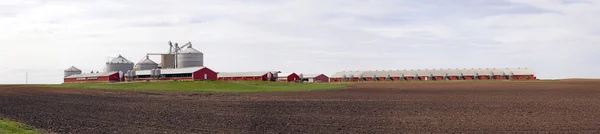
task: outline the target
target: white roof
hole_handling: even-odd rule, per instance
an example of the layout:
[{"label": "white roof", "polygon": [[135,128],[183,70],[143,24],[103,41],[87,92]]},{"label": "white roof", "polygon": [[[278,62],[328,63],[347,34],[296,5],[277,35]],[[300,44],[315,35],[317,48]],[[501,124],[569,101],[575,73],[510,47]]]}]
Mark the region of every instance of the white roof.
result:
[{"label": "white roof", "polygon": [[95,73],[79,74],[71,75],[67,77],[64,78],[76,78],[91,77],[96,77],[107,76],[112,75],[116,73],[117,73],[119,72],[114,72],[115,71],[111,72],[103,72]]},{"label": "white roof", "polygon": [[[285,76],[290,76],[292,74],[296,74],[294,73],[278,73],[278,77]],[[299,75],[298,73],[297,75]]]},{"label": "white roof", "polygon": [[[188,67],[186,68],[179,68],[163,69],[159,69],[161,70],[161,74],[183,74],[192,73],[207,67]],[[151,75],[150,72],[152,70],[138,70],[137,72],[136,70],[136,75]]]},{"label": "white roof", "polygon": [[260,71],[256,72],[220,72],[218,73],[218,77],[253,77],[262,76],[270,72],[271,71]]},{"label": "white roof", "polygon": [[377,77],[386,77],[388,74],[392,77],[398,77],[403,75],[408,77],[409,76],[429,76],[432,74],[435,76],[443,76],[447,74],[450,76],[459,76],[461,73],[468,76],[477,74],[480,75],[491,75],[492,73],[495,75],[509,75],[512,73],[515,75],[535,75],[535,73],[532,69],[526,68],[478,68],[476,69],[428,69],[422,70],[424,69],[410,70],[389,70],[367,71],[362,71],[342,72],[338,72],[333,75],[332,74],[332,78],[341,78],[345,75],[347,77],[352,77],[350,76],[359,77],[362,75],[364,77],[373,77],[374,75]]},{"label": "white roof", "polygon": [[325,75],[323,74],[302,74],[303,76],[303,78],[314,78],[321,75]]},{"label": "white roof", "polygon": [[342,78],[344,76],[348,77],[355,76],[353,77],[358,77],[362,74],[364,73],[361,71],[345,71],[343,72],[338,72],[333,75],[332,74],[332,78]]},{"label": "white roof", "polygon": [[116,58],[115,58],[109,62],[107,63],[134,63],[132,62],[131,62],[125,58],[120,55]]},{"label": "white roof", "polygon": [[81,72],[81,70],[73,66],[71,66],[71,67],[63,71],[72,72]]},{"label": "white roof", "polygon": [[201,52],[191,47],[189,47],[185,49],[178,53],[201,53]]}]

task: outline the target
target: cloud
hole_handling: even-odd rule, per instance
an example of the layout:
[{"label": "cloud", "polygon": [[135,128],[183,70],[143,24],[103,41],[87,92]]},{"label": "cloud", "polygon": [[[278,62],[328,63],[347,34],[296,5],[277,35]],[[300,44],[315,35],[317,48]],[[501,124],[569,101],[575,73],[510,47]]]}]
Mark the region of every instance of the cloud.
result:
[{"label": "cloud", "polygon": [[[141,60],[148,53],[168,52],[166,42],[170,40],[181,43],[191,41],[198,50],[205,52],[205,65],[217,71],[242,71],[279,70],[290,72],[331,74],[338,71],[353,70],[381,70],[385,69],[529,67],[535,69],[539,78],[600,77],[600,71],[596,71],[598,58],[600,27],[596,14],[600,13],[600,1],[546,0],[502,0],[492,1],[470,0],[459,1],[363,0],[263,0],[253,1],[231,0],[176,0],[172,1],[152,0],[115,0],[93,1],[67,0],[35,1],[0,1],[0,39],[3,43],[0,50],[0,62],[6,63],[0,73],[13,77],[0,77],[0,83],[24,83],[24,72],[30,72],[30,83],[62,83],[62,70],[73,65],[87,72],[102,69],[108,58],[120,54],[133,61]],[[159,62],[158,57],[150,57]]]}]

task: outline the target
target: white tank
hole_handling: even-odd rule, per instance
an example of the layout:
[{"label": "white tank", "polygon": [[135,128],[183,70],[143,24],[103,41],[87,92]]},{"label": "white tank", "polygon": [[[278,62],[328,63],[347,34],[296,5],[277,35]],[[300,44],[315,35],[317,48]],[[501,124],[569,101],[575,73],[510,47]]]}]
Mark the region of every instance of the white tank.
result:
[{"label": "white tank", "polygon": [[109,62],[106,63],[106,72],[117,72],[122,71],[120,72],[125,72],[129,70],[133,70],[134,64],[135,63],[131,62],[120,55],[116,58],[115,58]]},{"label": "white tank", "polygon": [[203,53],[191,47],[189,47],[179,52],[179,54],[177,56],[177,68],[194,67],[203,66]]},{"label": "white tank", "polygon": [[119,73],[119,81],[124,81],[124,72],[122,71],[117,72]]},{"label": "white tank", "polygon": [[155,75],[157,76],[161,76],[161,71],[162,70],[158,69],[153,70],[155,71]]},{"label": "white tank", "polygon": [[132,70],[131,75],[132,78],[136,78],[137,77],[136,72],[137,71]]},{"label": "white tank", "polygon": [[126,72],[125,73],[124,77],[126,78],[130,78],[131,74],[131,70],[129,70]]},{"label": "white tank", "polygon": [[145,59],[138,63],[136,65],[137,70],[146,70],[157,69],[159,65],[155,62],[149,59],[148,55]]}]

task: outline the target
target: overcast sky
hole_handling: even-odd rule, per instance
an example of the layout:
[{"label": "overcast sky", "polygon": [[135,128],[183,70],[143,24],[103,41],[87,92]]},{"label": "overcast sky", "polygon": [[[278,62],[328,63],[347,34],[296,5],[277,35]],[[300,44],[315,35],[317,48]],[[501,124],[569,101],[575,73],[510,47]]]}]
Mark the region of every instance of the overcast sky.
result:
[{"label": "overcast sky", "polygon": [[[156,53],[168,52],[168,40],[183,44],[191,40],[195,48],[205,53],[205,66],[217,71],[246,71],[279,70],[286,72],[313,73],[324,73],[330,75],[338,71],[443,68],[483,68],[528,67],[534,69],[540,78],[600,77],[600,1],[570,0],[168,0],[87,0],[1,0],[0,5],[0,75],[0,84],[16,84],[25,82],[25,72],[29,73],[29,83],[62,83],[63,70],[73,65],[87,72],[94,70],[103,70],[106,60],[119,54],[137,63],[149,52]],[[156,62],[160,62],[159,57],[152,57]]]}]

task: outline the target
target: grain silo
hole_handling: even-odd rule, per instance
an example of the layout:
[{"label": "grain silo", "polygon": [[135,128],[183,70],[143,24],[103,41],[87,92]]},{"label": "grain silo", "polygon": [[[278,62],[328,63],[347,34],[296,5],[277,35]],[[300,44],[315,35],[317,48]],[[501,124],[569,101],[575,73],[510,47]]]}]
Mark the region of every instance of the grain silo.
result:
[{"label": "grain silo", "polygon": [[189,45],[188,47],[177,54],[177,68],[194,67],[203,66],[203,53],[191,47],[193,46]]},{"label": "grain silo", "polygon": [[106,72],[117,72],[121,71],[122,72],[126,72],[129,70],[133,70],[134,64],[135,63],[131,62],[125,58],[120,55],[116,58],[115,58],[108,62],[106,62]]},{"label": "grain silo", "polygon": [[154,69],[158,68],[158,64],[155,62],[149,59],[149,56],[146,56],[146,59],[142,60],[142,61],[137,63],[136,66],[137,70],[147,70]]},{"label": "grain silo", "polygon": [[171,68],[175,68],[176,66],[175,67],[176,62],[175,61],[175,56],[176,58],[175,54],[161,54],[161,60],[160,67],[164,69]]},{"label": "grain silo", "polygon": [[82,71],[79,69],[73,66],[71,66],[71,67],[65,70],[64,71],[64,77],[68,77],[69,76],[78,74],[82,74]]}]

